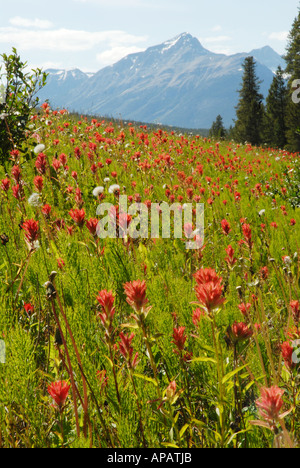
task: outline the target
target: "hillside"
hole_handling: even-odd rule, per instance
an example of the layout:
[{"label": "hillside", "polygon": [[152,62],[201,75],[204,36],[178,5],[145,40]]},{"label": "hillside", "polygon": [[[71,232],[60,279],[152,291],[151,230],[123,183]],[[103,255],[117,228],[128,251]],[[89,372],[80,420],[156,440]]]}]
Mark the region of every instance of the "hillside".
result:
[{"label": "hillside", "polygon": [[242,78],[242,64],[246,56],[253,55],[257,60],[257,74],[262,83],[261,87],[262,93],[266,97],[273,78],[274,69],[279,65],[284,66],[284,60],[270,47],[230,56],[214,53],[204,48],[196,38],[187,33],[183,33],[175,38],[136,54],[130,54],[115,64],[100,70],[94,74],[86,74],[78,70],[49,70],[48,84],[39,95],[41,100],[48,99],[53,107],[65,107],[70,110],[86,114],[94,114],[152,123],[161,123],[166,125],[189,128],[210,128],[217,115],[222,115],[225,126],[230,127],[235,117],[235,107],[238,101],[238,92]]}]

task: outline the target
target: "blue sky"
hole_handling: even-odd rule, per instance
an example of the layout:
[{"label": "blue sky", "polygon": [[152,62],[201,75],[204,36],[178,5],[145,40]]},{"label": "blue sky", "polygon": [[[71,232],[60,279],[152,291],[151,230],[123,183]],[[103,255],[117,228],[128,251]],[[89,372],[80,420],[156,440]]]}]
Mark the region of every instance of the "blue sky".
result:
[{"label": "blue sky", "polygon": [[287,35],[298,12],[299,0],[109,0],[15,0],[9,3],[1,0],[0,53],[11,51],[12,46],[16,47],[21,56],[32,67],[76,68],[93,72],[113,63],[130,53],[144,50],[148,47],[168,40],[183,32],[188,32],[199,39],[203,46],[212,51],[227,54],[242,52],[269,45],[282,55],[287,45]]}]

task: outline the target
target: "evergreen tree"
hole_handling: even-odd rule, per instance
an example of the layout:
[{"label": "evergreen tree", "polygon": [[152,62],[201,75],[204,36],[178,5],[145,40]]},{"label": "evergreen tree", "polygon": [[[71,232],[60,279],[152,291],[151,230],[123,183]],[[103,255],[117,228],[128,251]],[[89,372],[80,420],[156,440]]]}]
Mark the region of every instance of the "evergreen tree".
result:
[{"label": "evergreen tree", "polygon": [[261,145],[263,134],[264,110],[263,97],[260,93],[260,83],[256,75],[255,69],[256,65],[254,58],[250,56],[245,59],[243,66],[244,70],[242,87],[239,91],[240,99],[236,111],[237,118],[235,122],[234,135],[235,133],[235,139],[242,143],[246,141],[254,145]]},{"label": "evergreen tree", "polygon": [[221,115],[218,115],[216,119],[213,123],[211,128],[209,132],[209,136],[221,139],[226,137],[226,130],[223,123],[223,119],[222,119]]},{"label": "evergreen tree", "polygon": [[286,119],[287,111],[288,93],[286,83],[283,75],[283,71],[280,66],[279,66],[271,84],[266,102],[265,134],[265,143],[276,148],[284,148],[287,142],[286,135],[287,128],[286,127]]},{"label": "evergreen tree", "polygon": [[287,48],[287,52],[284,58],[285,58],[287,65],[286,70],[285,70],[289,77],[288,86],[288,98],[286,122],[287,130],[286,137],[287,135],[287,146],[290,151],[300,151],[300,136],[298,132],[300,125],[300,104],[293,98],[295,90],[293,88],[294,81],[300,79],[300,8],[298,14],[298,15],[295,19],[289,35],[289,40]]}]

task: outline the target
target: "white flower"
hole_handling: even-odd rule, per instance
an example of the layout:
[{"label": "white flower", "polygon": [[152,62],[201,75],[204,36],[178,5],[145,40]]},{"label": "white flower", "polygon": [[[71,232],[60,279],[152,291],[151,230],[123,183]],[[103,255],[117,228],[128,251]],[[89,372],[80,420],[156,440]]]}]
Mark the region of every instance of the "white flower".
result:
[{"label": "white flower", "polygon": [[109,179],[108,177],[104,179],[104,183],[108,183],[110,181],[110,177]]},{"label": "white flower", "polygon": [[28,201],[29,205],[36,207],[38,207],[42,205],[41,201],[40,200],[40,195],[38,193],[34,193],[29,197]]},{"label": "white flower", "polygon": [[37,154],[38,154],[44,151],[45,149],[45,145],[43,144],[38,144],[34,149],[34,153]]},{"label": "white flower", "polygon": [[287,265],[291,265],[292,263],[292,261],[290,257],[288,256],[284,256],[283,259],[284,264]]},{"label": "white flower", "polygon": [[93,190],[92,194],[93,192],[94,197],[98,197],[100,195],[104,192],[104,187],[100,186],[98,187],[97,187]]},{"label": "white flower", "polygon": [[265,213],[265,209],[262,209],[259,213],[259,215],[260,217],[264,215]]},{"label": "white flower", "polygon": [[110,186],[108,191],[110,194],[114,194],[117,190],[120,190],[120,186],[116,184],[115,184],[111,186]]},{"label": "white flower", "polygon": [[37,250],[41,247],[40,246],[39,240],[37,240],[32,243],[32,247],[36,250]]}]

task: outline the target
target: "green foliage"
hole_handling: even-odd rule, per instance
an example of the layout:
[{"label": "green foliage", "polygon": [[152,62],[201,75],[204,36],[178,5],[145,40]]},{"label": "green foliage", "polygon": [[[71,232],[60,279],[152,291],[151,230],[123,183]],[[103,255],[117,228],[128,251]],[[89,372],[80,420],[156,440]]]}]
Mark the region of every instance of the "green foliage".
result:
[{"label": "green foliage", "polygon": [[297,131],[299,127],[300,117],[300,105],[294,102],[293,103],[292,95],[294,91],[293,86],[293,82],[300,79],[300,58],[299,54],[300,46],[300,39],[299,35],[300,23],[300,9],[293,23],[292,28],[289,34],[287,50],[285,57],[287,65],[285,72],[289,75],[288,88],[288,98],[286,122],[287,128],[287,146],[290,151],[300,151],[300,136]]},{"label": "green foliage", "polygon": [[234,131],[235,139],[242,143],[247,142],[253,145],[258,145],[262,143],[263,139],[263,126],[264,112],[263,97],[259,90],[259,86],[260,84],[256,75],[255,67],[256,65],[253,57],[247,57],[243,63],[244,72],[242,86],[239,92],[240,99],[236,111],[236,118]]},{"label": "green foliage", "polygon": [[212,137],[219,139],[222,139],[226,137],[226,130],[224,126],[222,116],[220,115],[218,115],[216,119],[216,121],[214,121],[211,128],[209,132],[209,136]]},{"label": "green foliage", "polygon": [[25,138],[25,134],[31,111],[38,103],[37,93],[46,83],[47,74],[38,69],[26,73],[27,63],[22,62],[14,47],[11,55],[3,54],[1,56],[3,64],[0,70],[0,163],[3,164],[8,160],[10,151],[19,148]]},{"label": "green foliage", "polygon": [[266,101],[265,131],[265,143],[274,148],[285,148],[287,142],[286,135],[287,128],[286,127],[287,108],[288,96],[286,82],[283,75],[283,70],[279,67],[273,79]]}]

